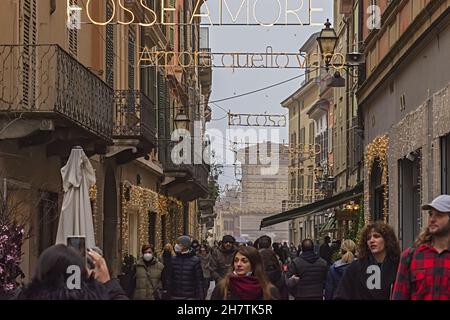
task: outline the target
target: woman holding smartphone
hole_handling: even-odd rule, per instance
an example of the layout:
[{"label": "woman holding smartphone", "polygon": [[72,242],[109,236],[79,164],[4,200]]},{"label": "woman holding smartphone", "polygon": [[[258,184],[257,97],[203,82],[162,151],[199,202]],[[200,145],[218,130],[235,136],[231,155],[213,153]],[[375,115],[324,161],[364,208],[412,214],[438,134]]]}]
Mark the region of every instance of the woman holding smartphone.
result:
[{"label": "woman holding smartphone", "polygon": [[100,254],[92,250],[88,250],[88,255],[92,260],[94,270],[87,270],[85,260],[76,249],[62,244],[58,244],[50,247],[45,250],[38,259],[36,271],[31,283],[24,287],[18,297],[19,300],[126,300],[127,298],[117,281],[111,279],[105,260]]}]

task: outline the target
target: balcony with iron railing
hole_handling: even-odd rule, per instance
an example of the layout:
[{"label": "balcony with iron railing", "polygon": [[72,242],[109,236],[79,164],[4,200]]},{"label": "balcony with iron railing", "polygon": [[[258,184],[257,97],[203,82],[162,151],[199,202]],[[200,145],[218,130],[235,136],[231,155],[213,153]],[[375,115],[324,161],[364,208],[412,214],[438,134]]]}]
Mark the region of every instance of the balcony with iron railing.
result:
[{"label": "balcony with iron railing", "polygon": [[[193,143],[191,145],[191,150],[183,150],[183,144],[177,141],[166,141],[162,140],[159,145],[159,159],[163,166],[164,174],[168,177],[174,179],[165,187],[169,194],[179,197],[185,200],[191,201],[195,199],[208,196],[209,191],[208,184],[209,166],[202,161],[201,155],[197,154],[197,158],[195,155],[195,147]],[[190,157],[184,157],[184,152],[190,152]]]},{"label": "balcony with iron railing", "polygon": [[114,122],[113,135],[114,139],[132,139],[137,140],[139,146],[144,153],[148,153],[150,149],[156,146],[156,108],[154,103],[142,92],[138,90],[117,90],[115,93],[114,116],[115,116]]},{"label": "balcony with iron railing", "polygon": [[112,108],[114,99],[114,91],[93,73],[60,47],[56,45],[0,45],[0,118],[16,116],[26,119],[46,119],[54,123],[50,126],[55,130],[61,127],[74,129],[79,136],[77,141],[89,140],[106,145],[111,143],[113,116]]}]

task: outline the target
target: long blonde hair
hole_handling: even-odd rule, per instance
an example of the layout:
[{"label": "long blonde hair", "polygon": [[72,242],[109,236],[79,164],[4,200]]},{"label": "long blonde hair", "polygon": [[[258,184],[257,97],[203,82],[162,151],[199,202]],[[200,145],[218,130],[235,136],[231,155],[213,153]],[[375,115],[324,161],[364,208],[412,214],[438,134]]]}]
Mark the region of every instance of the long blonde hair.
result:
[{"label": "long blonde hair", "polygon": [[261,257],[259,251],[253,247],[249,246],[244,246],[246,247],[241,247],[234,253],[232,261],[233,267],[231,271],[220,281],[218,285],[221,293],[225,301],[227,299],[229,291],[229,280],[233,273],[234,269],[234,260],[237,253],[239,253],[247,258],[250,262],[251,267],[254,275],[258,280],[263,292],[263,300],[268,300],[272,299],[271,290],[273,286],[267,277],[264,271]]},{"label": "long blonde hair", "polygon": [[168,243],[167,243],[164,248],[164,251],[170,252],[172,256],[176,256],[176,254],[173,248],[172,244]]},{"label": "long blonde hair", "polygon": [[341,250],[342,256],[341,261],[344,263],[349,263],[353,261],[354,259],[356,247],[356,245],[354,241],[350,239],[345,239],[347,240],[344,240],[341,246]]}]

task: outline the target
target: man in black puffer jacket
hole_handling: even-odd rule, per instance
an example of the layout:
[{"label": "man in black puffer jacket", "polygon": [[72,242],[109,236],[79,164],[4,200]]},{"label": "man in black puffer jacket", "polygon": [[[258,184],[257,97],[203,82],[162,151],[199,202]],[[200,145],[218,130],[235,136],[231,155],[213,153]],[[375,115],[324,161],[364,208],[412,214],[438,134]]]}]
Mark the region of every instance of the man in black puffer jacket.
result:
[{"label": "man in black puffer jacket", "polygon": [[287,284],[296,300],[323,300],[323,292],[328,270],[327,262],[314,253],[314,245],[311,239],[305,239],[302,243],[302,254],[298,257],[290,264],[288,274],[288,280]]},{"label": "man in black puffer jacket", "polygon": [[190,237],[183,235],[177,239],[175,247],[176,256],[172,258],[172,266],[168,280],[169,292],[172,300],[204,300],[204,291],[203,293],[204,283],[203,273],[200,259],[196,256],[194,251],[191,247],[191,241]]}]

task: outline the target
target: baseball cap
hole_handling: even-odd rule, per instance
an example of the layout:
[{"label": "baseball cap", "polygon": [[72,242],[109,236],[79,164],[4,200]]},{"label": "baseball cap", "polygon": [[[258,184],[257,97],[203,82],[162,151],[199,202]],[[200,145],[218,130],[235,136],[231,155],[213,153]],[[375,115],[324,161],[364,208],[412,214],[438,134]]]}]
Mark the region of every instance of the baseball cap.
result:
[{"label": "baseball cap", "polygon": [[441,195],[437,197],[436,197],[431,203],[423,205],[422,208],[424,210],[429,210],[433,208],[438,211],[446,213],[446,212],[450,212],[450,195]]}]

